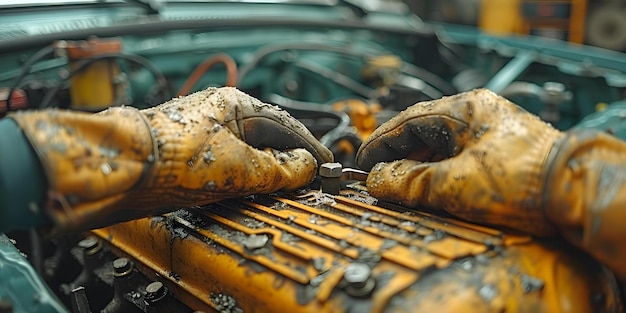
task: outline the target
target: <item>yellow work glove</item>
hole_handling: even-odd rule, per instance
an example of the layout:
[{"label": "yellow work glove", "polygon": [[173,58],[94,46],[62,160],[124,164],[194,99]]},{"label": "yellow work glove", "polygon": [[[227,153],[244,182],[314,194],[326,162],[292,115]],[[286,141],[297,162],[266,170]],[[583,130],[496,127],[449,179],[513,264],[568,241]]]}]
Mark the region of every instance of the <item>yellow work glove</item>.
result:
[{"label": "yellow work glove", "polygon": [[116,107],[94,114],[57,110],[17,113],[10,115],[23,130],[39,157],[48,181],[48,203],[46,209],[59,230],[91,228],[180,208],[205,204],[229,197],[296,189],[313,181],[319,162],[333,162],[332,153],[317,141],[303,125],[283,110],[262,102],[233,88],[211,88],[188,96],[177,98],[156,107],[142,110],[129,107]]},{"label": "yellow work glove", "polygon": [[[438,100],[419,103],[407,109],[379,127],[362,145],[357,154],[357,164],[364,169],[372,169],[367,181],[368,189],[373,196],[399,202],[410,207],[420,206],[444,210],[449,213],[468,220],[485,224],[502,225],[540,235],[554,234],[555,229],[546,219],[541,207],[541,199],[545,178],[544,163],[554,143],[562,134],[532,115],[508,101],[487,90],[475,90]],[[376,164],[396,160],[395,162]]]},{"label": "yellow work glove", "polygon": [[573,244],[582,248],[612,269],[620,278],[626,279],[626,183],[626,143],[609,135],[592,130],[560,132],[507,100],[487,90],[476,90],[436,100],[416,104],[382,125],[363,143],[357,154],[357,163],[362,169],[371,170],[366,183],[370,194],[381,199],[397,202],[410,207],[421,207],[444,211],[456,216],[476,223],[505,226],[538,236],[560,234]]},{"label": "yellow work glove", "polygon": [[546,164],[546,178],[543,197],[543,207],[548,219],[558,226],[560,233],[573,244],[583,249],[613,270],[622,281],[626,280],[626,142],[605,133],[589,130],[575,130],[566,132],[564,137],[556,142]]}]

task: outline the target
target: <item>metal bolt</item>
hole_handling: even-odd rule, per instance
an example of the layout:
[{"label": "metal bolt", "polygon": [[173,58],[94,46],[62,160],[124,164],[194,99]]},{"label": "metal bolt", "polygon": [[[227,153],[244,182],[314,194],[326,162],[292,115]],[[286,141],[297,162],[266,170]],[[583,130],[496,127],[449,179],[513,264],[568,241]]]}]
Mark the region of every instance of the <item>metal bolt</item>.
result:
[{"label": "metal bolt", "polygon": [[87,254],[91,255],[96,253],[101,250],[102,246],[98,238],[94,236],[90,236],[82,240],[78,243],[78,246],[84,250]]},{"label": "metal bolt", "polygon": [[320,176],[325,177],[338,178],[341,176],[342,172],[342,165],[339,163],[323,163],[320,167],[319,172]]},{"label": "metal bolt", "polygon": [[167,295],[167,288],[160,282],[152,282],[146,286],[146,291],[145,300],[149,303],[156,303]]},{"label": "metal bolt", "polygon": [[371,275],[371,268],[367,264],[361,263],[352,263],[345,269],[344,274],[344,281],[347,283],[346,290],[347,293],[353,296],[359,297],[367,295],[373,290],[375,286],[375,282]]},{"label": "metal bolt", "polygon": [[566,90],[564,85],[560,83],[556,82],[546,82],[543,86],[543,92],[539,98],[545,103],[545,107],[540,113],[540,117],[546,121],[551,123],[555,123],[559,122],[561,117],[558,106],[564,101],[568,101],[572,99],[572,93]]},{"label": "metal bolt", "polygon": [[342,165],[339,163],[324,163],[320,166],[319,173],[322,178],[321,181],[322,192],[334,195],[338,195],[340,190],[340,178],[342,174]]},{"label": "metal bolt", "polygon": [[298,91],[299,86],[297,81],[293,79],[289,80],[285,83],[285,89],[290,92],[294,92]]},{"label": "metal bolt", "polygon": [[122,258],[115,259],[113,262],[114,276],[117,277],[122,277],[127,275],[131,273],[133,266],[132,262],[127,258],[122,257]]},{"label": "metal bolt", "polygon": [[246,238],[243,243],[245,248],[252,250],[258,249],[264,247],[265,245],[269,240],[268,236],[264,234],[259,235],[253,234]]},{"label": "metal bolt", "polygon": [[369,278],[371,274],[371,270],[368,265],[361,263],[354,263],[349,265],[346,269],[344,273],[344,278],[350,285],[355,286],[361,286],[366,283]]},{"label": "metal bolt", "polygon": [[165,286],[160,282],[151,282],[146,288],[146,292],[149,294],[155,294],[160,293],[163,291],[164,291]]},{"label": "metal bolt", "polygon": [[97,238],[93,237],[87,237],[79,242],[78,245],[80,247],[84,249],[91,249],[97,246],[98,243]]},{"label": "metal bolt", "polygon": [[520,274],[521,278],[522,287],[525,293],[527,293],[543,289],[544,287],[544,283],[541,279],[524,274]]},{"label": "metal bolt", "polygon": [[487,284],[483,286],[478,290],[479,295],[486,301],[490,301],[497,296],[498,292],[496,288],[493,284]]}]

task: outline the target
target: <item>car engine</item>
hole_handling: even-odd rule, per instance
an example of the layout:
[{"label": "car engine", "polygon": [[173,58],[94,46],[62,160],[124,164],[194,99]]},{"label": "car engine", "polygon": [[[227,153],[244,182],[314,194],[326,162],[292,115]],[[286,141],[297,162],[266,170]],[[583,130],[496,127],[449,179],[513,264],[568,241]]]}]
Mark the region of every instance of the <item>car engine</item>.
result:
[{"label": "car engine", "polygon": [[50,238],[37,230],[17,231],[0,236],[0,279],[25,292],[11,295],[12,303],[1,299],[9,293],[0,291],[0,312],[368,312],[459,311],[472,302],[481,311],[586,312],[621,312],[623,297],[620,286],[611,273],[588,256],[555,240],[541,240],[511,231],[481,226],[427,210],[413,210],[369,196],[364,181],[367,174],[357,169],[353,158],[362,141],[379,125],[414,103],[485,87],[508,98],[561,130],[577,127],[597,127],[623,137],[621,101],[626,97],[626,59],[623,54],[533,37],[494,37],[460,26],[427,24],[398,1],[173,1],[165,3],[128,0],[41,6],[24,5],[7,8],[0,22],[0,116],[12,111],[54,108],[96,112],[111,106],[129,105],[143,109],[211,86],[233,86],[263,101],[279,106],[300,120],[335,156],[336,164],[324,164],[315,182],[293,193],[279,193],[231,199],[201,207],[183,208],[168,214],[140,219],[86,232]]}]

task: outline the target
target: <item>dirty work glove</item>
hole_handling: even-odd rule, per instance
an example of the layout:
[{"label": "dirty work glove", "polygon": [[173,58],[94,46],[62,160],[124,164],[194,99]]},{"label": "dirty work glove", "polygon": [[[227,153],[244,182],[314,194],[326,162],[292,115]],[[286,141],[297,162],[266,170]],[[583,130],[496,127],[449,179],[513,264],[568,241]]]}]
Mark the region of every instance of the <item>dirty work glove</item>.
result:
[{"label": "dirty work glove", "polygon": [[[554,143],[562,134],[532,115],[508,101],[487,90],[475,90],[438,100],[419,103],[409,108],[382,125],[362,144],[357,155],[357,164],[364,169],[372,169],[367,181],[368,190],[375,197],[399,202],[410,207],[421,206],[444,210],[449,213],[471,221],[495,225],[502,225],[540,235],[554,234],[554,228],[546,219],[541,207],[541,197],[546,177],[545,161]],[[393,163],[377,163],[398,160]]]},{"label": "dirty work glove", "polygon": [[442,210],[472,222],[510,227],[530,234],[542,236],[559,233],[570,242],[584,249],[615,272],[622,279],[626,279],[626,174],[626,143],[609,135],[595,131],[571,131],[562,133],[505,99],[487,90],[475,90],[438,100],[416,104],[379,127],[362,145],[357,154],[357,164],[364,169],[372,169],[367,180],[368,191],[375,197],[398,202],[410,207],[426,207]]},{"label": "dirty work glove", "polygon": [[205,204],[229,197],[294,189],[306,185],[314,178],[318,162],[332,162],[332,153],[321,145],[303,125],[284,111],[260,101],[233,88],[211,88],[185,97],[177,98],[153,108],[140,110],[130,107],[116,107],[94,114],[56,110],[17,113],[10,115],[23,130],[39,157],[48,181],[48,199],[47,210],[60,230],[91,228],[180,208]]}]

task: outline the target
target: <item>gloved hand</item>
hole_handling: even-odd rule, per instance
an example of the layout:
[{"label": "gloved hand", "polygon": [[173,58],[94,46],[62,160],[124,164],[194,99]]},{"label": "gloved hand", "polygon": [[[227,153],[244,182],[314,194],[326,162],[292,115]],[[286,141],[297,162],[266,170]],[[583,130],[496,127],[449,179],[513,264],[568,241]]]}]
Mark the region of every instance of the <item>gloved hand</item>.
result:
[{"label": "gloved hand", "polygon": [[303,125],[284,111],[253,98],[233,88],[211,88],[188,96],[177,98],[153,108],[140,110],[130,107],[111,108],[96,114],[54,110],[10,114],[23,130],[39,157],[47,177],[49,192],[47,210],[60,230],[92,228],[180,208],[205,204],[225,198],[260,193],[268,193],[283,189],[291,190],[305,185],[314,179],[318,162],[332,162],[332,153],[317,141]]},{"label": "gloved hand", "polygon": [[622,279],[626,280],[626,177],[626,143],[607,134],[592,130],[560,132],[503,98],[487,90],[476,90],[437,100],[416,104],[379,127],[362,145],[357,154],[357,163],[361,168],[371,170],[366,183],[371,195],[386,200],[399,202],[410,207],[426,207],[441,210],[476,223],[506,226],[534,235],[544,236],[558,233],[575,245],[585,250],[607,266]]},{"label": "gloved hand", "polygon": [[538,235],[554,234],[556,230],[546,218],[541,206],[541,197],[546,177],[545,162],[554,143],[563,134],[505,99],[487,90],[475,90],[437,100],[419,103],[407,109],[382,125],[363,143],[357,154],[358,167],[371,171],[367,180],[368,191],[375,197],[398,202],[409,207],[424,207],[443,210],[458,217],[479,223],[505,226]]}]

